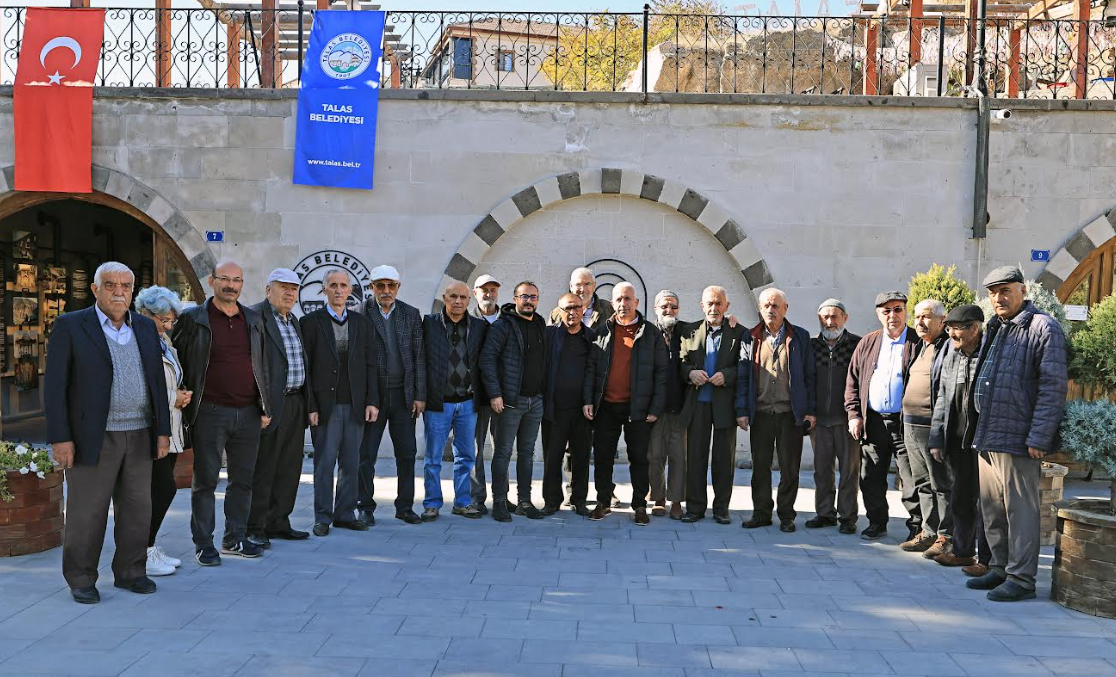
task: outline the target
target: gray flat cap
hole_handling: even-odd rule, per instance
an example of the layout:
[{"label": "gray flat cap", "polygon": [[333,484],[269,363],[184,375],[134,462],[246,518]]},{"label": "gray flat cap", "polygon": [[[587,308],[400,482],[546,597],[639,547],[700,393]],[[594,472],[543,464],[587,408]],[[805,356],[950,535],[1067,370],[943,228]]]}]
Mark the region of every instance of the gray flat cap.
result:
[{"label": "gray flat cap", "polygon": [[818,309],[818,314],[824,309],[830,307],[834,307],[839,309],[847,314],[846,306],[839,299],[833,298],[829,298],[821,303]]},{"label": "gray flat cap", "polygon": [[670,297],[679,300],[678,294],[668,289],[660,290],[656,295],[653,303],[656,305],[664,298]]},{"label": "gray flat cap", "polygon": [[897,290],[893,291],[882,292],[877,295],[875,301],[875,307],[879,307],[891,301],[901,301],[905,303],[908,301],[907,294]]},{"label": "gray flat cap", "polygon": [[983,286],[986,288],[997,285],[1016,282],[1020,283],[1024,283],[1024,275],[1018,266],[1000,266],[992,271],[983,279]]}]

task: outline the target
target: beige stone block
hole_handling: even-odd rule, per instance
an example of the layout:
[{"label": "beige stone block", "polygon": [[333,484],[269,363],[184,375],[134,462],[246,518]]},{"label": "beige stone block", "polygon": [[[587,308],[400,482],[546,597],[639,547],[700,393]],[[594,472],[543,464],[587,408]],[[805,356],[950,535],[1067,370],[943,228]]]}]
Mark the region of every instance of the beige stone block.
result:
[{"label": "beige stone block", "polygon": [[621,175],[620,195],[625,195],[639,197],[642,191],[642,186],[645,175],[641,172],[630,170],[624,170]]},{"label": "beige stone block", "polygon": [[199,176],[198,172],[192,174],[183,171],[180,155],[182,149],[170,147],[150,146],[127,146],[127,164],[129,173],[136,177],[162,177]]},{"label": "beige stone block", "polygon": [[143,113],[145,114],[130,114],[124,115],[126,130],[126,141],[129,146],[169,146],[176,145],[176,137],[175,128],[177,117],[173,115]]},{"label": "beige stone block", "polygon": [[276,117],[237,117],[228,119],[227,145],[232,147],[249,148],[284,148],[284,118]]},{"label": "beige stone block", "polygon": [[562,200],[562,196],[559,187],[558,178],[552,177],[539,182],[535,186],[541,204],[544,208],[549,205]]},{"label": "beige stone block", "polygon": [[602,173],[600,169],[593,169],[579,172],[579,180],[581,192],[581,196],[585,196],[593,194],[600,194],[602,190]]},{"label": "beige stone block", "polygon": [[[230,119],[224,116],[176,116],[175,134],[172,138],[175,145],[187,148],[210,147],[220,147],[228,145],[228,131]],[[243,118],[233,118],[239,121]]]},{"label": "beige stone block", "polygon": [[1047,270],[1053,274],[1064,280],[1068,278],[1076,268],[1078,264],[1077,260],[1066,250],[1059,250],[1052,258],[1047,265]]},{"label": "beige stone block", "polygon": [[146,214],[159,225],[163,225],[174,213],[175,209],[165,198],[160,195],[155,195],[151,203],[145,210]]},{"label": "beige stone block", "polygon": [[126,175],[117,171],[113,171],[110,175],[106,188],[104,192],[125,201],[134,185],[134,181]]},{"label": "beige stone block", "polygon": [[511,199],[506,199],[490,211],[491,215],[502,228],[506,231],[512,228],[522,217],[520,210]]},{"label": "beige stone block", "polygon": [[1083,228],[1084,233],[1095,246],[1099,247],[1114,237],[1116,237],[1116,230],[1108,220],[1106,216],[1102,215]]}]

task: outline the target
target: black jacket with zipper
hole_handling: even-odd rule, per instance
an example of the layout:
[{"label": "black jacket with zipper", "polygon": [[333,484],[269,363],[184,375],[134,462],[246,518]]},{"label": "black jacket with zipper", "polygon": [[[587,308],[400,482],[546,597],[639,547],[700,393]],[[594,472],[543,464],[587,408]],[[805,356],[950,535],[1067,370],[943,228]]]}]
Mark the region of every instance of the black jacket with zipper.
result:
[{"label": "black jacket with zipper", "polygon": [[[479,358],[479,365],[485,391],[490,400],[499,397],[507,404],[514,404],[520,392],[524,369],[524,356],[525,348],[522,333],[516,323],[521,321],[517,315],[514,302],[502,305],[500,318],[488,328],[487,336]],[[539,323],[540,333],[544,333],[545,321],[538,313],[534,313],[530,321]],[[541,392],[546,392],[545,369]]]},{"label": "black jacket with zipper", "polygon": [[[439,412],[443,411],[452,346],[449,340],[446,315],[444,311],[426,315],[423,321],[424,342],[426,353],[427,398],[426,409],[430,411]],[[467,365],[470,375],[474,406],[479,407],[487,404],[483,382],[478,365],[480,352],[483,346],[489,325],[486,321],[466,313],[466,347]]]},{"label": "black jacket with zipper", "polygon": [[[649,415],[660,416],[663,412],[666,398],[669,362],[667,349],[660,330],[637,313],[638,328],[635,335],[631,358],[631,394],[629,418],[634,421],[643,420]],[[595,411],[601,404],[610,369],[616,325],[614,317],[608,319],[601,333],[596,337],[590,359],[593,378],[586,378],[585,387],[586,401],[592,402]]]}]

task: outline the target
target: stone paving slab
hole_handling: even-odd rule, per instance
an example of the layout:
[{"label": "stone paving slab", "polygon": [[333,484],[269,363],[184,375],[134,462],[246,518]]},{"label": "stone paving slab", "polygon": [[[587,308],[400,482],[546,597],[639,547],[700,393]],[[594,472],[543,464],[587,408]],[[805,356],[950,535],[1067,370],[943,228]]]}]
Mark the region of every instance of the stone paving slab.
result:
[{"label": "stone paving slab", "polygon": [[[158,578],[159,593],[140,597],[111,587],[112,529],[102,555],[101,604],[88,608],[71,602],[60,573],[60,550],[0,561],[0,675],[31,677],[204,675],[208,677],[273,674],[288,677],[781,677],[873,675],[1116,677],[1116,622],[1068,611],[1048,600],[1053,549],[1043,548],[1037,600],[1001,606],[964,587],[964,576],[895,547],[906,531],[897,517],[888,538],[872,543],[828,529],[807,531],[802,525],[812,514],[813,492],[807,475],[797,502],[799,531],[788,535],[770,527],[746,532],[738,524],[750,508],[747,471],[737,471],[732,527],[706,521],[691,525],[656,517],[648,528],[634,527],[630,510],[620,509],[599,523],[563,511],[546,520],[467,520],[444,513],[436,522],[411,527],[392,519],[393,465],[389,460],[378,467],[379,523],[366,533],[335,530],[329,536],[296,543],[279,541],[259,560],[225,559],[222,567],[203,569],[194,562],[188,527],[189,491],[180,491],[164,525],[159,544],[185,562],[175,576]],[[310,464],[306,464],[293,522],[306,529],[313,515]],[[1068,495],[1097,494],[1097,485],[1069,483]],[[904,515],[896,491],[889,494],[892,516]],[[451,496],[448,465],[442,491]],[[621,483],[617,493],[626,499],[631,488]]]}]

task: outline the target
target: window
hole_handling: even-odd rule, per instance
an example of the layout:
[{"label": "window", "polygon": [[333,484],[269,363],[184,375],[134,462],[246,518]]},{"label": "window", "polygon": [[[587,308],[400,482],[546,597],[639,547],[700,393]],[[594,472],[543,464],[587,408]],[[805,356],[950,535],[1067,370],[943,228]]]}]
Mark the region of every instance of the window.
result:
[{"label": "window", "polygon": [[472,80],[472,62],[473,58],[471,38],[459,38],[455,37],[453,40],[453,58],[452,77],[457,79]]},{"label": "window", "polygon": [[498,66],[498,70],[502,72],[509,73],[514,71],[514,54],[510,51],[501,51],[499,55]]}]

